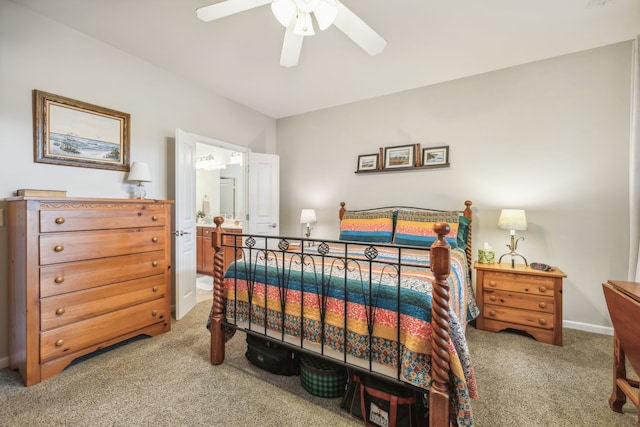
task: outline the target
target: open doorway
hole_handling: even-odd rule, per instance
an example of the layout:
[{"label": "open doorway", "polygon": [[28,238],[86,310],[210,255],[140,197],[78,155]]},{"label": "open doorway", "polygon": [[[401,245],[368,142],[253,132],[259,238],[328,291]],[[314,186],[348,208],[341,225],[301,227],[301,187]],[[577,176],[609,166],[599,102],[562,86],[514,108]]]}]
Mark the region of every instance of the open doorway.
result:
[{"label": "open doorway", "polygon": [[198,224],[212,224],[214,216],[224,216],[226,224],[242,224],[246,218],[246,207],[245,162],[240,151],[198,142],[196,146],[196,210],[198,218]]},{"label": "open doorway", "polygon": [[[170,178],[170,195],[175,200],[173,217],[174,237],[172,247],[172,276],[174,284],[174,295],[176,320],[180,319],[196,305],[198,229],[213,229],[213,217],[219,214],[220,207],[215,202],[219,197],[220,190],[219,185],[221,170],[232,169],[228,166],[238,161],[230,159],[240,153],[242,167],[235,177],[236,213],[231,215],[237,218],[227,218],[222,226],[229,235],[234,232],[271,235],[277,235],[279,231],[279,160],[277,155],[254,153],[249,149],[176,129],[175,143],[172,152],[172,169],[169,174]],[[200,165],[210,165],[218,179],[206,181],[209,188],[198,193],[196,179],[198,162],[205,162]],[[198,211],[203,211],[206,205],[212,224],[207,224],[207,214],[198,215]],[[228,255],[222,250],[225,262],[234,260],[234,253]],[[211,240],[206,245],[202,235],[200,241],[201,247],[211,249]],[[213,150],[211,157],[205,152],[198,153],[198,148],[205,150]],[[203,259],[214,261],[211,254],[203,254]],[[203,203],[206,190],[208,203]],[[229,161],[223,160],[225,154],[229,156]],[[227,166],[222,169],[216,162]],[[213,193],[219,194],[214,200]],[[213,270],[207,266],[206,271]],[[226,247],[232,251],[233,247]]]}]

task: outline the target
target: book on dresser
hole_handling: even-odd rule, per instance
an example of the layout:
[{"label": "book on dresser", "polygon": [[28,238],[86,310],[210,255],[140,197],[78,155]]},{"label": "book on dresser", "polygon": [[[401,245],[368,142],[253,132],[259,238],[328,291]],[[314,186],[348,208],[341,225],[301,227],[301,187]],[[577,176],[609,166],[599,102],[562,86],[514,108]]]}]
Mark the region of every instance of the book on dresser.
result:
[{"label": "book on dresser", "polygon": [[33,197],[43,197],[41,198],[50,197],[66,197],[68,191],[60,190],[52,190],[30,189],[20,189],[16,191],[16,196]]},{"label": "book on dresser", "polygon": [[170,234],[172,201],[156,200],[53,198],[13,197],[8,200],[9,250],[10,264],[9,279],[9,368],[18,369],[25,385],[30,386],[57,375],[76,358],[139,335],[155,336],[171,329],[171,243]]}]

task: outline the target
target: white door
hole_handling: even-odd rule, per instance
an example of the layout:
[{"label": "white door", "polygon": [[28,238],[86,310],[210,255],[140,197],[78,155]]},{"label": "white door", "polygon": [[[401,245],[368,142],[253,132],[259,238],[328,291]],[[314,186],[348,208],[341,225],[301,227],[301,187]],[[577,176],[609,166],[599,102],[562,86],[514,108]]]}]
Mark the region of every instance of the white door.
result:
[{"label": "white door", "polygon": [[275,236],[279,235],[279,157],[276,155],[256,153],[250,152],[248,165],[248,197],[249,201],[248,205],[249,219],[248,217],[249,228],[248,233],[256,235],[262,235]]},{"label": "white door", "polygon": [[196,189],[196,174],[195,170],[196,154],[196,139],[180,129],[176,129],[175,148],[174,182],[175,186],[175,229],[174,262],[176,310],[175,316],[177,321],[195,307],[196,303],[196,205],[195,201]]}]

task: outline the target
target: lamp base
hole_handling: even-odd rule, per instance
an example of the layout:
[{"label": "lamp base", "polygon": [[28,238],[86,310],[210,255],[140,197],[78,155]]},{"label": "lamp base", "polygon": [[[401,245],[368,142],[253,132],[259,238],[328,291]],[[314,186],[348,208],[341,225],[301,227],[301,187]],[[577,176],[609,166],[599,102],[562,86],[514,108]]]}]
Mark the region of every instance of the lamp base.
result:
[{"label": "lamp base", "polygon": [[528,265],[527,261],[525,257],[519,254],[512,250],[511,252],[507,253],[504,254],[500,256],[498,263],[501,263],[501,261],[503,257],[508,255],[511,256],[511,263],[513,269],[515,266],[515,262],[514,257],[519,257],[523,259],[525,263],[525,265]]},{"label": "lamp base", "polygon": [[144,185],[140,182],[134,187],[134,191],[133,193],[134,199],[145,199],[146,197],[146,191]]},{"label": "lamp base", "polygon": [[523,240],[525,237],[520,237],[517,239],[515,239],[515,233],[512,229],[510,239],[510,244],[507,245],[507,248],[511,251],[500,256],[498,263],[500,263],[503,257],[507,255],[511,256],[511,260],[512,268],[516,267],[515,266],[515,262],[514,257],[519,257],[523,259],[526,265],[528,265],[526,258],[516,252],[517,248],[518,241]]}]

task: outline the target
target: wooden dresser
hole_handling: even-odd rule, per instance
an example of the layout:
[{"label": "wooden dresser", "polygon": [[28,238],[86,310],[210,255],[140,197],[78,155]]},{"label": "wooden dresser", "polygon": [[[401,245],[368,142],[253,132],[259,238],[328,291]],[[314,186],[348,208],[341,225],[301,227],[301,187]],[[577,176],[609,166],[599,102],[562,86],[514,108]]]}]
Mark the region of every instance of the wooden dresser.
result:
[{"label": "wooden dresser", "polygon": [[8,200],[10,266],[9,283],[9,368],[19,370],[25,385],[29,386],[59,374],[75,358],[141,334],[153,336],[171,330],[170,232],[171,201],[161,200],[90,199],[69,198],[50,199],[19,197]]},{"label": "wooden dresser", "polygon": [[[196,243],[197,249],[197,273],[213,276],[213,261],[214,251],[211,240],[215,225],[211,226],[197,226],[197,239]],[[223,238],[223,245],[230,245],[228,246],[223,246],[224,258],[224,262],[223,271],[225,271],[229,264],[242,255],[239,253],[234,256],[233,240],[233,236],[224,236]],[[242,228],[224,228],[224,234],[242,234]],[[241,238],[237,237],[236,245],[241,246]]]},{"label": "wooden dresser", "polygon": [[563,279],[567,275],[557,268],[550,271],[543,271],[535,270],[528,266],[516,264],[512,269],[511,264],[499,263],[485,264],[475,263],[478,303],[481,313],[476,322],[477,329],[495,332],[509,328],[525,331],[539,341],[556,345],[562,345],[562,297]]}]

